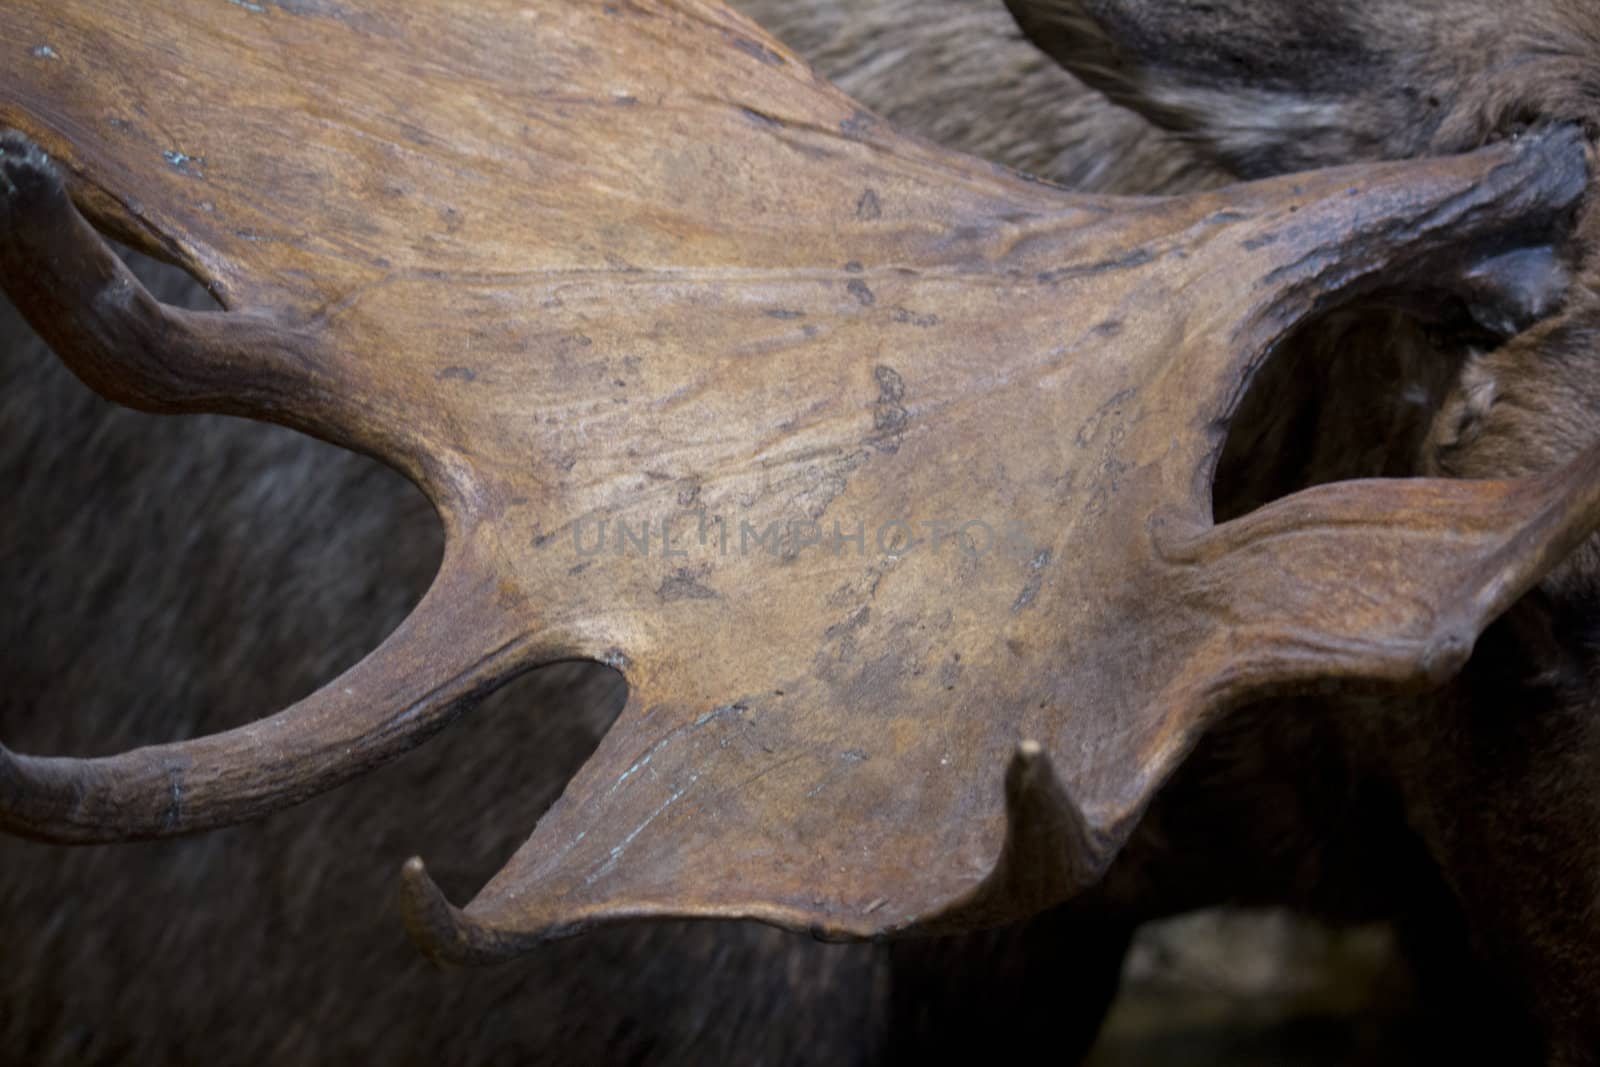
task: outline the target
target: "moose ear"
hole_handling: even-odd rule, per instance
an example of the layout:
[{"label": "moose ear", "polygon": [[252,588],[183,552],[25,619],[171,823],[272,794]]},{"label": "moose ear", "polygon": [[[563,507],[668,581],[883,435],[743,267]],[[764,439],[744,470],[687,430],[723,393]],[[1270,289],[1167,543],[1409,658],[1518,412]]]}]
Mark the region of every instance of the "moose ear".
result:
[{"label": "moose ear", "polygon": [[[1255,177],[1370,159],[1407,157],[1431,148],[1463,148],[1484,137],[1482,110],[1474,104],[1470,118],[1457,106],[1470,103],[1453,66],[1434,62],[1442,52],[1436,6],[1371,2],[1319,3],[1289,0],[1005,0],[1020,27],[1031,40],[1080,79],[1161,126],[1185,133],[1237,175]],[[1475,38],[1474,20],[1467,17],[1449,33],[1451,40]]]}]

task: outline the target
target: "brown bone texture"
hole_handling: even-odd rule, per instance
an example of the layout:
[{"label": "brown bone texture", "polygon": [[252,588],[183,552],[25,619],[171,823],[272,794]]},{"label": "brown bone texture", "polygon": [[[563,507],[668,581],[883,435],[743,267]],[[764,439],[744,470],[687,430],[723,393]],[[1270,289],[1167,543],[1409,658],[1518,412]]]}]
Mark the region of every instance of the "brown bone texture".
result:
[{"label": "brown bone texture", "polygon": [[[657,916],[752,918],[842,939],[975,926],[1036,912],[1097,879],[1160,784],[1219,711],[1272,689],[1353,679],[1422,687],[1452,674],[1484,626],[1600,522],[1600,454],[1525,482],[1353,482],[1313,489],[1221,526],[1210,519],[1210,477],[1234,407],[1279,338],[1318,309],[1457,259],[1551,239],[1588,180],[1581,136],[1561,129],[1457,158],[1326,171],[1169,201],[1084,198],[893,133],[744,19],[707,0],[440,0],[436,3],[9,0],[0,13],[0,168],[0,283],[77,374],[106,395],[155,412],[222,411],[281,422],[385,459],[435,501],[449,540],[437,582],[406,624],[352,671],[278,715],[229,733],[96,759],[0,754],[0,828],[55,841],[108,841],[192,832],[256,816],[331,787],[420,743],[478,694],[539,663],[592,657],[623,671],[632,695],[610,734],[502,872],[463,910],[444,900],[415,859],[403,874],[406,919],[423,949],[443,960],[493,960],[603,922]],[[119,265],[97,229],[177,260],[210,285],[227,310],[195,314],[160,305]]]}]

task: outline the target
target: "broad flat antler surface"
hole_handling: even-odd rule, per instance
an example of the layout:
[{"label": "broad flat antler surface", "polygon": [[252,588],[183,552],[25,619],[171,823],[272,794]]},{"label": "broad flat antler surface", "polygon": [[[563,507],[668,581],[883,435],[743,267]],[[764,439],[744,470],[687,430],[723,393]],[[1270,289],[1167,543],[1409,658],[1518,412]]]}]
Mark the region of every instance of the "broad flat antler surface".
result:
[{"label": "broad flat antler surface", "polygon": [[[228,411],[292,425],[387,460],[429,493],[449,530],[442,573],[408,622],[352,671],[282,714],[229,733],[97,760],[0,755],[0,827],[56,841],[97,841],[179,834],[246,819],[324,790],[421,742],[473,696],[536,664],[583,656],[621,668],[632,694],[614,728],[519,853],[464,912],[443,901],[417,860],[406,866],[407,919],[424,948],[445,959],[489,959],[601,921],[643,916],[752,917],[839,938],[967,926],[1030,913],[1096,879],[1159,784],[1218,710],[1271,689],[1328,678],[1433,683],[1457,669],[1483,627],[1600,521],[1600,458],[1519,483],[1365,482],[1314,488],[1223,526],[1210,522],[1210,476],[1234,406],[1275,341],[1320,306],[1461,250],[1550,235],[1587,181],[1581,140],[1563,131],[1449,160],[1323,173],[1173,201],[1079,198],[892,133],[739,16],[703,0],[442,2],[411,8],[346,0],[10,1],[0,12],[0,124],[15,127],[0,159],[0,281],[81,377],[109,396],[152,411]],[[194,314],[158,304],[125,271],[84,217],[204,278],[229,311]]]}]

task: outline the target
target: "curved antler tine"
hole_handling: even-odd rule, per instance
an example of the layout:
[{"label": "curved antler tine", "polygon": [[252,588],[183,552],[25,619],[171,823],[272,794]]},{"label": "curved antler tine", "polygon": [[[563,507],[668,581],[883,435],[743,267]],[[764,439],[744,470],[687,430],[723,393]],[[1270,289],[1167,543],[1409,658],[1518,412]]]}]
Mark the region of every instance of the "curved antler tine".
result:
[{"label": "curved antler tine", "polygon": [[1466,597],[1456,610],[1487,621],[1506,611],[1516,600],[1529,591],[1600,528],[1600,441],[1563,467],[1532,478],[1524,491],[1534,503],[1518,534],[1482,563]]},{"label": "curved antler tine", "polygon": [[1006,921],[1020,914],[1034,914],[1060,903],[1096,879],[1112,851],[1103,845],[1062,783],[1049,756],[1039,742],[1025,739],[1018,745],[1008,765],[1005,780],[1006,837],[994,869],[972,894],[939,916],[914,928],[916,932],[965,931]]},{"label": "curved antler tine", "polygon": [[[1285,178],[1226,189],[1214,195],[1250,216],[1229,236],[1240,243],[1239,261],[1260,278],[1250,287],[1223,273],[1204,280],[1218,292],[1214,305],[1224,316],[1216,358],[1238,368],[1254,364],[1292,327],[1317,310],[1367,289],[1416,287],[1418,282],[1455,290],[1476,304],[1479,316],[1512,329],[1554,302],[1566,277],[1545,244],[1557,240],[1588,186],[1589,154],[1582,130],[1563,125],[1465,155],[1407,163],[1370,164],[1294,177],[1294,196],[1284,197]],[[1349,194],[1360,190],[1363,210],[1351,213]],[[1229,374],[1227,389],[1238,392],[1238,379]],[[1496,164],[1484,173],[1486,159]]]},{"label": "curved antler tine", "polygon": [[27,757],[0,749],[0,831],[61,843],[91,843],[169,837],[233,824],[276,811],[332,788],[415,747],[443,727],[469,704],[531,664],[531,643],[492,608],[492,582],[487,590],[447,565],[419,606],[378,649],[328,685],[282,712],[231,731],[177,743],[152,746],[105,758]]},{"label": "curved antler tine", "polygon": [[257,311],[199,312],[165,305],[149,293],[72,202],[57,168],[38,146],[18,131],[0,131],[0,284],[32,326],[84,382],[107,398],[137,409],[155,412],[206,411],[266,418],[338,438],[345,423],[331,411],[337,393],[317,378],[328,373],[305,355],[319,345],[313,333],[293,329],[278,316]]},{"label": "curved antler tine", "polygon": [[1040,910],[1059,902],[1093,878],[1100,861],[1093,834],[1078,807],[1062,783],[1049,756],[1038,742],[1026,739],[1019,744],[1008,767],[1006,778],[1007,833],[998,865],[986,884],[987,895],[996,896],[1003,890],[1013,903],[1021,903],[1029,911]]},{"label": "curved antler tine", "polygon": [[[1425,686],[1441,684],[1462,668],[1482,630],[1600,527],[1600,444],[1594,445],[1561,470],[1517,481],[1377,480],[1337,483],[1308,489],[1208,531],[1188,543],[1161,546],[1166,561],[1194,568],[1176,579],[1186,586],[1191,609],[1251,621],[1231,627],[1217,661],[1228,666],[1213,683],[1231,698],[1247,698],[1267,689],[1319,679],[1351,677]],[[1279,577],[1269,584],[1248,578],[1263,571]]]},{"label": "curved antler tine", "polygon": [[428,873],[421,857],[412,857],[402,868],[400,902],[404,924],[413,941],[424,955],[440,964],[482,964],[510,959],[526,951],[531,943],[545,938],[532,938],[501,932],[477,922],[450,902]]}]

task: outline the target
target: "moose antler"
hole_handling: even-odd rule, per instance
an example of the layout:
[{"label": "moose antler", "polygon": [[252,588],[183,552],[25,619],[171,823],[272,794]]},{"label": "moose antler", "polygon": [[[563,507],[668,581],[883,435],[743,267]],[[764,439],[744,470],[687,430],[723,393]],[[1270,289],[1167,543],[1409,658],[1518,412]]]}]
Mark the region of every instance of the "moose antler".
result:
[{"label": "moose antler", "polygon": [[[1050,905],[1098,877],[1159,785],[1218,711],[1271,689],[1334,678],[1434,683],[1459,667],[1482,627],[1600,522],[1600,452],[1550,476],[1518,482],[1373,481],[1314,488],[1223,526],[1211,523],[1208,485],[1232,410],[1278,339],[1331,301],[1556,232],[1587,181],[1581,138],[1561,130],[1454,159],[1326,172],[1173,201],[1083,198],[893,134],[741,18],[709,0],[443,2],[403,13],[369,4],[21,0],[1,9],[0,125],[17,127],[0,156],[0,283],[67,362],[100,392],[148,410],[232,412],[285,423],[385,459],[429,493],[449,532],[442,572],[408,622],[365,661],[303,702],[243,730],[97,760],[0,755],[0,827],[54,841],[99,841],[188,833],[254,816],[326,789],[424,740],[474,695],[542,662],[585,656],[618,666],[632,687],[620,719],[528,842],[464,912],[449,905],[414,860],[404,876],[407,921],[426,951],[449,960],[498,958],[603,921],[645,916],[751,917],[839,938],[990,923]],[[99,226],[188,266],[231,310],[197,314],[159,305],[123,268],[79,211]]]}]

